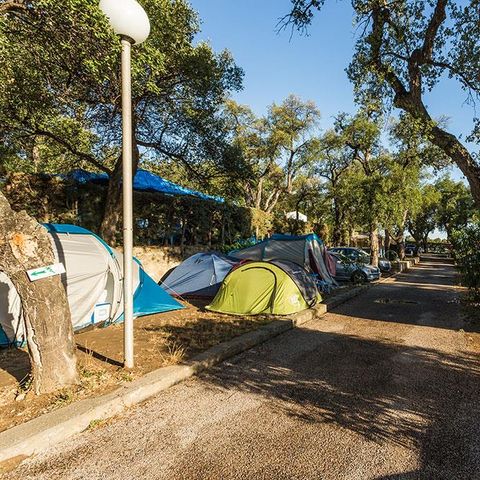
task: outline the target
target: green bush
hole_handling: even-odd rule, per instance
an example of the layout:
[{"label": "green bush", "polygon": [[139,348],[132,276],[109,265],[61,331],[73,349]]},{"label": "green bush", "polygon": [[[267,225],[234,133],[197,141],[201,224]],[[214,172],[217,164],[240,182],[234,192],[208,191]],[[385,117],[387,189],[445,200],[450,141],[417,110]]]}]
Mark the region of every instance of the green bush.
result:
[{"label": "green bush", "polygon": [[480,222],[476,222],[460,230],[454,232],[452,236],[452,240],[456,262],[462,277],[462,284],[470,289],[472,293],[476,298],[480,298]]}]

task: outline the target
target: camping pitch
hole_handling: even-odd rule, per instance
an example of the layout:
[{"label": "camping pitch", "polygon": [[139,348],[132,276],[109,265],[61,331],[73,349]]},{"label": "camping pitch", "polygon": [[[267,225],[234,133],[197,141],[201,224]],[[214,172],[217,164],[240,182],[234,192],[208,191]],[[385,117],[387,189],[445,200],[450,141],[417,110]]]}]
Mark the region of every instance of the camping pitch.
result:
[{"label": "camping pitch", "polygon": [[246,263],[232,270],[226,277],[213,301],[206,308],[220,313],[249,315],[266,314],[287,315],[301,311],[311,307],[319,300],[319,295],[313,279],[302,267],[294,263],[286,261],[277,261],[267,262],[259,261]]},{"label": "camping pitch", "polygon": [[192,256],[187,259],[175,268],[161,280],[160,284],[168,293],[174,296],[181,296],[214,297],[220,287],[221,283],[232,268],[237,262],[219,253],[210,252],[212,253],[199,253]]},{"label": "camping pitch", "polygon": [[[93,324],[118,322],[123,321],[123,289],[122,256],[109,247],[102,239],[88,230],[72,225],[45,224],[50,234],[57,263],[62,262],[67,272],[61,276],[66,289],[74,330],[78,330]],[[21,346],[26,341],[20,299],[11,281],[4,273],[0,272],[0,345],[16,344]],[[184,308],[181,304],[167,294],[143,269],[139,263],[134,262],[134,317]]]},{"label": "camping pitch", "polygon": [[229,256],[238,260],[261,260],[268,261],[277,260],[293,262],[304,267],[308,271],[317,275],[330,286],[336,283],[325,263],[324,255],[327,253],[324,244],[317,235],[313,234],[304,235],[300,236],[275,234],[271,237],[250,247],[243,249],[230,252]]}]

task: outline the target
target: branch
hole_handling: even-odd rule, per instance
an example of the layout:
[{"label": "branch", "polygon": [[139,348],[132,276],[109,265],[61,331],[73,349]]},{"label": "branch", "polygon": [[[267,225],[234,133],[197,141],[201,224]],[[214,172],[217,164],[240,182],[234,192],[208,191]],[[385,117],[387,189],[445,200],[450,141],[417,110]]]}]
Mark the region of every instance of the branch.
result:
[{"label": "branch", "polygon": [[472,90],[477,91],[479,90],[478,86],[473,82],[467,78],[466,78],[464,74],[452,65],[445,62],[431,60],[425,63],[429,65],[436,67],[443,68],[449,70],[452,74],[457,76],[466,86]]},{"label": "branch", "polygon": [[409,82],[412,95],[417,99],[421,99],[422,87],[422,76],[420,66],[430,62],[432,58],[434,42],[439,29],[446,17],[445,9],[447,0],[437,0],[436,6],[426,30],[423,44],[421,48],[418,48],[413,51],[408,61]]},{"label": "branch", "polygon": [[185,153],[181,153],[170,151],[165,148],[160,144],[156,142],[148,142],[137,139],[137,145],[147,148],[151,148],[164,155],[172,159],[181,161],[187,168],[190,172],[194,174],[197,178],[203,181],[206,181],[206,176],[202,174],[192,166],[190,162],[186,158]]},{"label": "branch", "polygon": [[372,64],[377,70],[387,81],[394,91],[397,96],[403,96],[407,94],[407,90],[398,76],[394,72],[392,68],[382,62],[381,51],[385,24],[389,23],[390,13],[388,8],[377,7],[373,10],[372,15],[373,20],[372,31],[368,39],[371,49]]},{"label": "branch", "polygon": [[0,15],[3,15],[12,12],[26,12],[28,9],[26,3],[26,1],[18,0],[6,0],[5,2],[0,5]]},{"label": "branch", "polygon": [[445,10],[446,8],[447,0],[437,0],[436,6],[431,18],[428,26],[426,30],[425,37],[423,45],[421,49],[421,58],[424,63],[432,59],[433,49],[435,38],[441,25],[446,19],[446,14]]},{"label": "branch", "polygon": [[111,170],[96,159],[93,155],[82,152],[78,150],[72,145],[63,138],[49,131],[37,128],[30,132],[34,135],[41,135],[49,138],[53,140],[67,149],[71,153],[76,156],[90,163],[97,168],[107,174],[111,175]]}]

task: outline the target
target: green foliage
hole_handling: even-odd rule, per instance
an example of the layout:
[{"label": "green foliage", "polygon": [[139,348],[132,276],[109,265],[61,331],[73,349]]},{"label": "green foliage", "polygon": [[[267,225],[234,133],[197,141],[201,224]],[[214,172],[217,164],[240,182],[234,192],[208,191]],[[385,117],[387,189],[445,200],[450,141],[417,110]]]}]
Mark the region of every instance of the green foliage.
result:
[{"label": "green foliage", "polygon": [[258,242],[255,238],[255,237],[251,237],[247,239],[246,240],[240,239],[230,244],[224,244],[220,246],[219,251],[223,253],[227,254],[232,251],[250,247],[254,245]]},{"label": "green foliage", "polygon": [[446,232],[448,237],[452,236],[453,231],[461,229],[467,225],[472,218],[475,212],[474,201],[468,188],[462,181],[456,182],[445,176],[435,182],[435,188],[439,191],[440,197],[436,212],[436,220],[438,227]]},{"label": "green foliage", "polygon": [[249,208],[250,211],[251,225],[252,230],[257,238],[263,238],[267,236],[271,233],[272,229],[272,214],[264,211],[260,209],[253,208]]},{"label": "green foliage", "polygon": [[244,161],[244,175],[237,178],[244,191],[245,204],[272,214],[281,197],[292,192],[295,178],[311,164],[318,142],[314,135],[321,114],[312,101],[304,101],[291,94],[280,104],[271,104],[265,117],[257,118],[249,107],[239,105],[232,101],[226,102],[226,110],[233,135],[233,144],[241,154]]},{"label": "green foliage", "polygon": [[435,186],[430,184],[427,184],[421,187],[419,201],[416,211],[412,212],[409,216],[407,226],[410,233],[418,244],[426,244],[429,234],[437,227],[437,210],[440,202],[441,194]]},{"label": "green foliage", "polygon": [[[51,168],[45,157],[61,159],[56,166],[57,171],[85,165],[110,172],[119,160],[120,140],[120,73],[119,64],[120,44],[98,6],[98,0],[33,0],[25,11],[0,17],[0,56],[3,60],[0,75],[0,134],[4,143],[19,159],[19,168],[36,172],[40,167],[28,168],[32,158],[32,145],[39,142],[49,148],[40,152],[41,168]],[[133,48],[132,62],[133,122],[135,127],[134,148],[142,146],[144,159],[169,158],[187,164],[199,176],[201,168],[222,170],[224,158],[231,159],[222,119],[219,115],[225,96],[241,87],[243,72],[235,64],[229,52],[215,53],[207,43],[194,44],[193,40],[199,29],[199,19],[186,0],[143,0],[142,4],[151,19],[151,33],[147,41]],[[16,166],[7,164],[9,171]]]},{"label": "green foliage", "polygon": [[453,243],[454,253],[457,265],[461,273],[463,285],[469,288],[476,299],[480,298],[480,222],[476,222],[465,227],[460,230],[455,230],[452,234],[451,238]]}]

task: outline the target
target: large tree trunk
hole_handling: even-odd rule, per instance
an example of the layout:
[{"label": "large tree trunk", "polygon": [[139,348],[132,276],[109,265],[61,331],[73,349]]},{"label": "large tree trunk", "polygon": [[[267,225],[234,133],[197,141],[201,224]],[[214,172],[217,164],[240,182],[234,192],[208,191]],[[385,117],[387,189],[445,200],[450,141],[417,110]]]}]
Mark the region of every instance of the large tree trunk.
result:
[{"label": "large tree trunk", "polygon": [[25,271],[27,270],[55,263],[51,242],[46,230],[24,212],[14,212],[3,194],[0,191],[0,269],[10,278],[18,293],[21,300],[29,353],[32,369],[34,391],[38,394],[51,392],[57,389],[77,383],[75,344],[70,312],[64,285],[59,275],[30,282]]},{"label": "large tree trunk", "polygon": [[405,259],[405,242],[404,235],[402,235],[401,239],[397,242],[398,244],[398,251],[400,261]]},{"label": "large tree trunk", "polygon": [[[469,184],[473,198],[477,207],[480,208],[480,166],[456,136],[444,130],[438,126],[434,126],[430,131],[429,140],[438,147],[455,163],[465,176]],[[410,114],[415,118],[422,121],[426,126],[431,125],[433,121],[430,116],[421,100],[414,98],[412,94],[397,95],[394,102],[395,106],[404,110]]]},{"label": "large tree trunk", "polygon": [[116,246],[117,242],[117,236],[122,230],[121,220],[122,218],[122,206],[121,202],[122,196],[122,187],[121,183],[122,175],[122,160],[121,157],[117,162],[113,171],[110,175],[105,202],[104,214],[100,228],[100,235],[109,245]]},{"label": "large tree trunk", "polygon": [[374,266],[378,267],[379,255],[379,249],[378,228],[376,224],[377,223],[373,223],[370,228],[370,240],[371,252],[370,263]]},{"label": "large tree trunk", "polygon": [[426,254],[428,251],[428,233],[427,235],[423,237],[421,244],[423,246],[423,250]]},{"label": "large tree trunk", "polygon": [[[100,229],[100,234],[107,243],[113,246],[117,245],[117,237],[122,231],[122,156],[120,156],[116,162],[114,170],[110,175],[105,203],[104,213]],[[134,177],[137,171],[139,160],[139,153],[137,144],[133,140],[132,165],[132,173]]]}]

